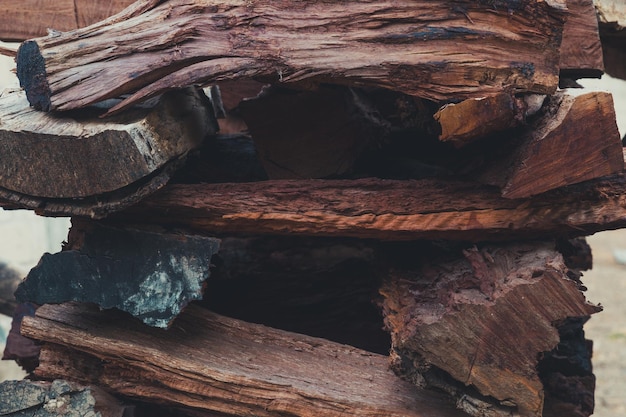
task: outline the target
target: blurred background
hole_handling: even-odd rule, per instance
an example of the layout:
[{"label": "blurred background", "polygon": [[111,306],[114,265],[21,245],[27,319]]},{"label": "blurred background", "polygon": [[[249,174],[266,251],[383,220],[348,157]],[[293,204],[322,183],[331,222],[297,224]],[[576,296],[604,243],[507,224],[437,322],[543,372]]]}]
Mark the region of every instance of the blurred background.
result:
[{"label": "blurred background", "polygon": [[[587,338],[594,341],[594,352],[593,363],[597,381],[595,417],[626,417],[626,229],[599,233],[588,238],[593,251],[594,268],[584,273],[583,282],[589,288],[586,294],[589,301],[604,306],[604,311],[594,316],[585,327]],[[69,218],[42,218],[29,211],[7,211],[0,209],[0,263],[4,262],[24,276],[37,264],[42,254],[46,252],[54,253],[60,251],[62,242],[67,238]],[[585,90],[608,91],[613,94],[619,127],[622,136],[626,134],[626,81],[613,79],[605,75],[601,80],[582,80]],[[12,58],[0,56],[0,92],[7,88],[19,88],[17,78],[11,71],[15,66]],[[23,374],[18,366],[11,361],[2,361],[0,365],[0,381],[7,379],[21,379]],[[11,319],[0,314],[0,349],[4,350],[4,341],[10,327]],[[0,46],[17,47],[0,42]]]}]

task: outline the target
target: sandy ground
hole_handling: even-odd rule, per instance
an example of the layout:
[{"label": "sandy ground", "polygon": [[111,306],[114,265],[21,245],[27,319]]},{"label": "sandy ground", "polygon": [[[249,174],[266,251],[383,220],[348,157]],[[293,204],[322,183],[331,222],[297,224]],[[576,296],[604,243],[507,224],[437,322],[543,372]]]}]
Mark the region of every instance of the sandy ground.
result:
[{"label": "sandy ground", "polygon": [[[599,233],[589,238],[594,254],[594,269],[585,273],[583,280],[588,287],[587,300],[604,306],[604,311],[594,316],[586,326],[586,336],[594,341],[594,355],[593,362],[597,379],[596,410],[595,417],[626,417],[626,266],[617,262],[614,254],[621,255],[626,258],[626,230]],[[66,238],[68,219],[45,219],[28,212],[19,211],[7,212],[0,210],[0,260],[7,262],[25,273],[36,264],[42,253],[60,251],[60,244]],[[601,80],[586,80],[583,85],[592,90],[606,90],[613,92],[618,118],[618,125],[622,134],[626,133],[626,82],[612,80],[605,78]],[[0,93],[4,88],[17,86],[16,77],[9,71],[14,65],[11,59],[0,57]],[[13,362],[0,362],[0,380],[22,378],[22,373]],[[0,348],[3,348],[3,336],[7,331],[11,320],[0,315]]]}]

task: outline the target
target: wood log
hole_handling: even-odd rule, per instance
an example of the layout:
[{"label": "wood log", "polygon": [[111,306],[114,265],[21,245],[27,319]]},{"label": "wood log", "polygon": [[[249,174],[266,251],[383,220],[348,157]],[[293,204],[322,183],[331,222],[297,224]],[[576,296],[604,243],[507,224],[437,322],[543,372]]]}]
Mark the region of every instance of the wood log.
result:
[{"label": "wood log", "polygon": [[134,0],[109,0],[93,2],[88,0],[59,0],[52,2],[37,0],[25,0],[21,1],[5,0],[2,5],[2,15],[0,19],[0,39],[18,41],[48,35],[48,30],[61,31],[69,31],[90,25],[115,14],[131,4]]},{"label": "wood log", "polygon": [[577,96],[558,94],[552,96],[544,107],[542,116],[530,124],[519,138],[516,148],[513,152],[508,148],[505,155],[497,154],[495,163],[487,164],[486,170],[478,176],[481,182],[501,186],[504,198],[522,198],[536,195],[555,188],[620,172],[624,169],[624,159],[620,136],[617,127],[613,102],[611,94],[603,92],[593,92]]},{"label": "wood log", "polygon": [[566,11],[564,0],[503,2],[492,4],[465,0],[451,4],[444,1],[367,2],[358,0],[335,5],[287,0],[279,3],[265,1],[253,3],[236,0],[228,2],[142,0],[105,22],[72,32],[25,42],[17,53],[18,75],[32,105],[43,110],[68,110],[131,92],[136,93],[111,110],[119,110],[130,104],[173,87],[231,79],[259,77],[275,82],[292,83],[324,82],[382,87],[434,100],[448,100],[452,94],[458,98],[479,97],[507,89],[551,94],[558,84],[559,50]]},{"label": "wood log", "polygon": [[567,277],[568,271],[561,256],[554,251],[552,242],[488,247],[465,249],[462,256],[452,254],[437,259],[430,255],[427,261],[410,263],[414,267],[393,270],[381,289],[385,321],[392,335],[392,358],[397,371],[420,386],[435,386],[449,391],[469,404],[466,411],[475,416],[492,415],[472,408],[477,401],[466,401],[476,390],[482,395],[477,398],[482,407],[495,409],[513,407],[520,416],[542,416],[544,401],[544,386],[538,374],[538,366],[541,356],[555,348],[559,342],[558,324],[570,318],[585,318],[602,309],[586,302],[576,282]]},{"label": "wood log", "polygon": [[159,233],[155,231],[137,230],[128,228],[118,229],[75,219],[68,238],[68,243],[61,252],[54,254],[44,254],[36,267],[32,269],[15,293],[19,301],[39,304],[50,303],[59,303],[72,300],[94,303],[105,309],[114,308],[129,312],[149,325],[166,328],[190,301],[202,298],[203,282],[209,277],[210,257],[218,251],[219,243],[217,239],[190,235]]},{"label": "wood log", "polygon": [[86,416],[119,417],[132,415],[119,401],[103,390],[94,386],[83,386],[75,383],[57,379],[53,382],[22,380],[20,381],[5,381],[0,384],[0,415],[10,417],[19,417],[27,415],[42,417],[53,417],[62,415],[71,416]]},{"label": "wood log", "polygon": [[613,0],[597,0],[594,1],[598,14],[600,37],[602,42],[603,56],[607,74],[617,78],[626,79],[626,52],[624,52],[626,43],[626,37],[623,30],[626,26],[626,7],[622,2]]},{"label": "wood log", "polygon": [[626,188],[626,176],[620,174],[609,177],[561,188],[529,199],[504,199],[496,188],[469,182],[440,181],[434,180],[404,181],[371,179],[349,180],[268,181],[255,183],[225,184],[170,185],[134,206],[110,216],[110,220],[153,223],[186,228],[202,233],[285,234],[371,238],[390,240],[434,239],[455,239],[476,241],[565,236],[573,237],[626,226],[626,203],[623,195]]},{"label": "wood log", "polygon": [[563,39],[560,51],[560,66],[561,76],[572,79],[583,78],[600,78],[604,71],[603,55],[598,26],[598,20],[593,0],[567,0],[568,16],[563,31]]},{"label": "wood log", "polygon": [[206,136],[216,133],[217,126],[207,99],[198,89],[190,88],[185,90],[173,91],[163,96],[159,102],[145,109],[139,109],[114,119],[101,120],[97,117],[106,109],[93,108],[70,114],[59,115],[37,112],[30,108],[23,92],[11,92],[0,97],[0,117],[2,121],[0,128],[0,187],[24,195],[46,198],[80,198],[112,192],[127,186],[153,174],[169,162],[179,158],[200,145]]},{"label": "wood log", "polygon": [[463,416],[441,393],[421,390],[397,378],[388,368],[387,357],[320,339],[277,330],[228,318],[191,306],[177,318],[175,325],[167,331],[146,327],[135,321],[130,321],[112,311],[101,312],[84,305],[42,305],[35,318],[25,319],[22,330],[25,335],[45,342],[36,374],[40,377],[53,378],[60,373],[81,381],[97,380],[104,388],[116,393],[157,403],[183,406],[198,410],[207,410],[228,415],[253,415],[261,417],[275,417],[287,415],[336,417],[340,416],[441,417]]}]

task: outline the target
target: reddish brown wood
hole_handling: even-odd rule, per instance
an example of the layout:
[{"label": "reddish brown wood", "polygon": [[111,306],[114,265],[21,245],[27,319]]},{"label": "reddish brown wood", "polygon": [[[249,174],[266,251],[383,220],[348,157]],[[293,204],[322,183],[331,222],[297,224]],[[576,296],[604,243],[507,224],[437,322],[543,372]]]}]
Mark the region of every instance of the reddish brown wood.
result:
[{"label": "reddish brown wood", "polygon": [[69,375],[76,380],[94,380],[110,391],[163,404],[176,405],[234,415],[324,417],[354,416],[365,417],[459,417],[463,415],[440,393],[421,390],[397,378],[388,368],[387,357],[320,339],[272,329],[227,318],[190,306],[169,331],[148,328],[118,315],[79,305],[48,305],[40,308],[35,318],[26,319],[22,328],[24,334],[55,345],[46,344],[36,373],[41,377],[55,378],[59,375]]},{"label": "reddish brown wood", "polygon": [[563,32],[563,39],[560,51],[560,63],[561,75],[566,77],[577,78],[587,77],[592,78],[600,78],[604,70],[603,56],[598,27],[598,20],[593,0],[567,0],[568,16]]},{"label": "reddish brown wood", "polygon": [[418,1],[370,2],[358,0],[336,4],[287,0],[279,2],[231,0],[227,1],[141,0],[125,11],[103,23],[73,32],[23,43],[18,54],[18,74],[32,104],[38,109],[61,110],[82,107],[99,100],[137,91],[116,109],[176,86],[260,76],[277,83],[313,83],[326,82],[383,87],[435,100],[447,100],[451,97],[477,97],[506,90],[552,93],[557,88],[560,40],[566,11],[564,0],[504,2],[499,8],[491,4],[464,0],[451,4],[445,1]]},{"label": "reddish brown wood", "polygon": [[[512,407],[522,416],[542,416],[544,400],[544,387],[538,373],[538,363],[544,352],[551,351],[559,342],[558,324],[573,317],[585,318],[602,309],[586,302],[575,281],[568,278],[568,271],[560,254],[555,253],[552,242],[476,248],[465,250],[455,258],[454,254],[412,263],[416,267],[407,269],[397,268],[391,272],[381,290],[385,298],[383,305],[384,317],[392,335],[392,357],[399,372],[420,385],[438,386],[453,392],[472,409],[473,402],[466,397],[476,396],[464,387],[471,386],[492,400],[478,397],[479,402],[486,401],[485,407],[497,409]],[[441,374],[442,370],[461,385],[456,384]],[[500,410],[492,415],[509,415]],[[471,415],[486,415],[473,410]]]},{"label": "reddish brown wood", "polygon": [[268,181],[255,183],[223,184],[171,185],[136,205],[110,218],[119,220],[158,223],[213,233],[290,234],[345,236],[394,240],[419,239],[458,239],[480,241],[491,239],[507,240],[524,237],[553,236],[557,234],[577,236],[626,226],[626,176],[617,175],[568,187],[528,199],[506,199],[501,197],[498,189],[469,182],[454,182],[431,180],[407,181],[369,179],[351,180]]}]

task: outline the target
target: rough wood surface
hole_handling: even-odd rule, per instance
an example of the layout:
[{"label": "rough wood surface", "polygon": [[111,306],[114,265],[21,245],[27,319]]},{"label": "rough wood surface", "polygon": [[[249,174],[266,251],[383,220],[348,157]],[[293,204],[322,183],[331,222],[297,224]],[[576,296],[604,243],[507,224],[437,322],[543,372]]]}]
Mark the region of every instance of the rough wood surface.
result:
[{"label": "rough wood surface", "polygon": [[100,312],[84,305],[41,306],[35,318],[25,319],[22,330],[29,337],[62,346],[68,353],[61,364],[57,359],[61,353],[57,349],[49,355],[44,352],[55,345],[45,344],[37,374],[48,379],[66,373],[79,380],[95,380],[108,390],[125,395],[170,405],[181,405],[202,410],[210,410],[230,415],[253,415],[261,417],[296,416],[342,417],[346,416],[433,417],[459,417],[463,415],[439,393],[419,389],[397,378],[388,368],[387,357],[320,339],[277,330],[223,317],[194,306],[188,308],[168,331],[149,328],[110,312]]},{"label": "rough wood surface", "polygon": [[136,205],[114,215],[112,219],[173,225],[211,233],[290,234],[341,236],[395,240],[425,239],[504,240],[555,235],[578,236],[626,226],[626,178],[623,174],[567,187],[527,199],[504,199],[497,188],[474,183],[430,180],[406,181],[370,179],[350,180],[269,181],[256,183],[224,184],[170,185]]},{"label": "rough wood surface", "polygon": [[133,2],[133,0],[101,0],[97,1],[83,0],[57,0],[53,2],[44,0],[3,0],[2,5],[2,13],[0,17],[0,40],[23,40],[47,35],[49,29],[56,31],[69,31],[95,23],[119,12]]},{"label": "rough wood surface", "polygon": [[12,417],[32,416],[43,417],[70,416],[80,416],[121,417],[126,416],[124,406],[116,399],[101,389],[93,386],[83,386],[75,383],[57,379],[53,382],[22,380],[20,381],[5,381],[0,384],[0,416]]},{"label": "rough wood surface", "polygon": [[[438,386],[446,390],[447,382],[441,371],[462,384],[449,389],[462,391],[458,397],[473,396],[462,387],[471,386],[484,396],[495,398],[495,406],[512,407],[522,416],[542,416],[544,401],[544,388],[537,369],[542,354],[555,348],[560,340],[557,326],[566,319],[578,317],[585,318],[601,309],[586,302],[576,282],[568,278],[568,271],[560,254],[554,251],[552,243],[533,243],[467,249],[459,254],[417,263],[416,267],[392,271],[381,289],[384,298],[383,315],[392,336],[392,354],[397,370],[421,386]],[[475,411],[471,415],[486,415]]]},{"label": "rough wood surface", "polygon": [[92,302],[105,309],[114,308],[129,312],[151,326],[166,328],[190,301],[202,298],[203,283],[210,275],[211,256],[219,250],[219,240],[207,237],[164,233],[127,228],[118,229],[75,219],[68,238],[68,243],[61,252],[54,254],[44,254],[36,267],[32,269],[16,291],[16,296],[19,301],[39,304],[72,301]]},{"label": "rough wood surface", "polygon": [[481,181],[502,187],[502,195],[508,198],[523,198],[539,194],[552,189],[620,172],[624,169],[624,157],[611,94],[604,92],[592,92],[586,94],[575,96],[560,93],[548,98],[548,104],[544,106],[543,114],[526,128],[524,133],[517,140],[517,148],[498,158],[496,162],[490,165],[480,177]]},{"label": "rough wood surface", "polygon": [[110,192],[122,188],[154,173],[170,161],[178,158],[200,145],[207,135],[215,134],[217,128],[208,99],[197,89],[189,89],[168,92],[155,104],[145,109],[139,109],[117,118],[103,120],[97,116],[107,109],[94,108],[63,115],[37,112],[30,108],[23,92],[19,91],[4,93],[0,99],[0,154],[0,187],[18,193],[34,197],[53,198],[81,198]]},{"label": "rough wood surface", "polygon": [[593,0],[567,0],[568,16],[563,31],[563,39],[560,51],[560,63],[561,75],[570,78],[580,78],[587,77],[600,78],[604,71],[603,54],[598,27],[598,19]]},{"label": "rough wood surface", "polygon": [[43,110],[62,110],[80,107],[105,99],[137,91],[114,110],[172,87],[230,79],[260,77],[283,83],[324,82],[377,86],[436,100],[446,100],[451,97],[478,97],[508,89],[544,93],[554,93],[558,83],[560,41],[566,14],[565,0],[540,1],[533,0],[486,2],[463,0],[451,4],[446,1],[417,1],[372,2],[356,0],[339,4],[285,0],[280,2],[231,0],[227,1],[142,0],[105,22],[72,32],[26,42],[18,50],[18,75],[32,105]]}]

